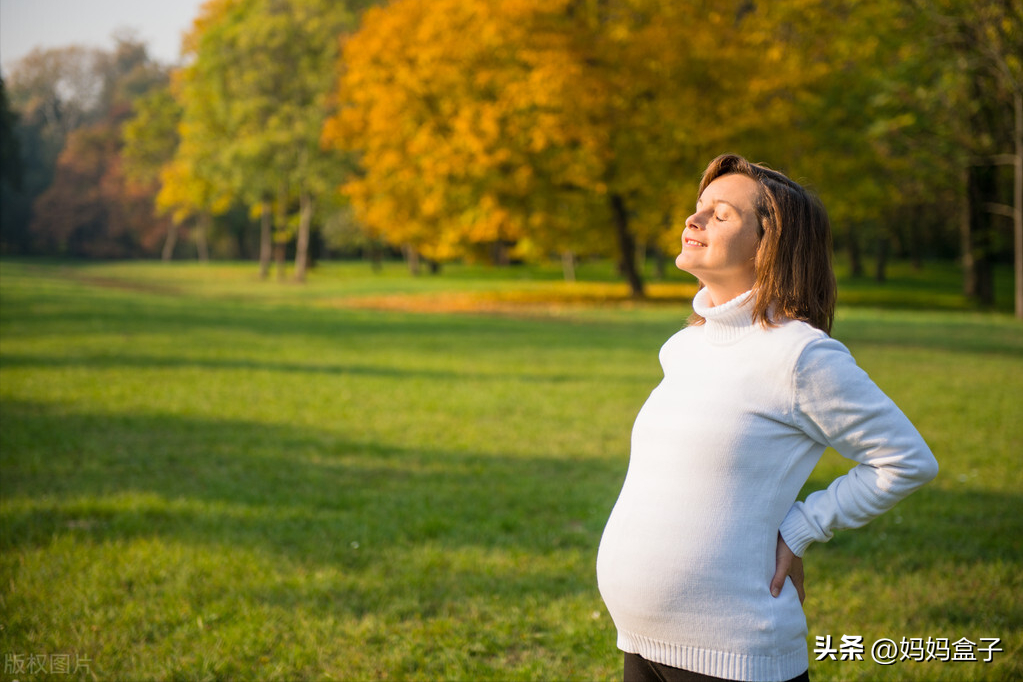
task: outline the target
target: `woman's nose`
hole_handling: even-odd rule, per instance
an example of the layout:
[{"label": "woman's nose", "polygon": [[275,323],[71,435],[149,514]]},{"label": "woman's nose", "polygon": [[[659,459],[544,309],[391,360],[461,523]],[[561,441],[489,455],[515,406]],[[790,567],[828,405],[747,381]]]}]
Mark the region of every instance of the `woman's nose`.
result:
[{"label": "woman's nose", "polygon": [[692,229],[703,229],[703,225],[699,221],[699,213],[695,213],[687,218],[685,222],[685,227]]}]

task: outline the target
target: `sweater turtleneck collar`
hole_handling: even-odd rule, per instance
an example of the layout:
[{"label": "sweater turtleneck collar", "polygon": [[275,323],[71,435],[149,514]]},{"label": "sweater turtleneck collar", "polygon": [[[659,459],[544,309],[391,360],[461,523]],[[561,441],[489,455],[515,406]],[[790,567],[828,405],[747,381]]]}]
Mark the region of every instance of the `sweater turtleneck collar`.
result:
[{"label": "sweater turtleneck collar", "polygon": [[751,290],[744,293],[720,305],[714,306],[710,305],[708,289],[702,288],[693,299],[693,310],[705,319],[705,332],[709,340],[714,343],[730,343],[739,339],[754,327],[752,313],[755,299]]}]

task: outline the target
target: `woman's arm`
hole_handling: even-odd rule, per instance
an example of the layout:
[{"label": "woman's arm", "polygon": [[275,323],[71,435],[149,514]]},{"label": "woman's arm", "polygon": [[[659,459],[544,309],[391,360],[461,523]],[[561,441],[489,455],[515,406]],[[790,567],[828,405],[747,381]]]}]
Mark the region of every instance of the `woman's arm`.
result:
[{"label": "woman's arm", "polygon": [[813,342],[802,352],[793,377],[793,414],[797,424],[814,440],[834,448],[842,455],[858,463],[848,473],[835,479],[827,488],[810,494],[805,501],[793,503],[780,529],[786,547],[796,556],[801,556],[810,543],[828,541],[836,530],[862,526],[935,477],[938,469],[937,461],[916,429],[902,412],[857,365],[845,347],[834,339],[826,338]]}]

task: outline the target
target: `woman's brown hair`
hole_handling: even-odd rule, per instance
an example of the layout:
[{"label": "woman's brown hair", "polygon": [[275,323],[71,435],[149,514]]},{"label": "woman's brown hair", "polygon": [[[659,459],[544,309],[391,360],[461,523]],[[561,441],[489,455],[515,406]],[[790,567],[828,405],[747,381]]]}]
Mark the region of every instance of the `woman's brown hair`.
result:
[{"label": "woman's brown hair", "polygon": [[[755,180],[759,187],[755,206],[758,222],[760,240],[755,258],[755,274],[753,319],[765,325],[774,325],[771,316],[802,320],[829,334],[833,324],[837,287],[832,267],[832,239],[829,219],[823,205],[816,196],[778,171],[753,163],[738,155],[726,154],[714,159],[703,174],[699,189],[700,196],[713,180],[728,174],[741,174]],[[694,312],[689,324],[702,324],[705,320]]]}]

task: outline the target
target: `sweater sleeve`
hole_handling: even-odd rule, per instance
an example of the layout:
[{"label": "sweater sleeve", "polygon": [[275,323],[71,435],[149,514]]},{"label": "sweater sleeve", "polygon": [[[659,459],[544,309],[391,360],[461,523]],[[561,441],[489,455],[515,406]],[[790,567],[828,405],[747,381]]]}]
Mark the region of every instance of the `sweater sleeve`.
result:
[{"label": "sweater sleeve", "polygon": [[797,556],[802,556],[810,543],[828,541],[836,530],[862,526],[935,477],[938,469],[937,461],[916,429],[901,411],[856,364],[850,353],[841,343],[828,337],[811,342],[801,353],[793,378],[793,412],[797,425],[814,440],[832,447],[841,454],[858,463],[848,473],[835,479],[826,489],[811,493],[804,502],[794,502],[780,527],[781,536]]}]

